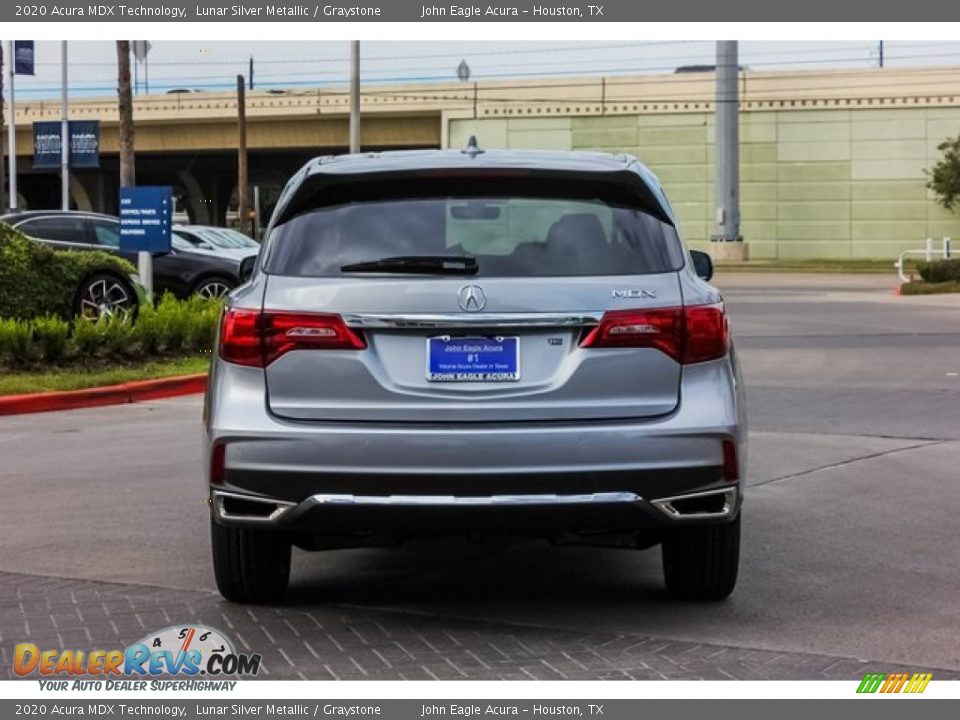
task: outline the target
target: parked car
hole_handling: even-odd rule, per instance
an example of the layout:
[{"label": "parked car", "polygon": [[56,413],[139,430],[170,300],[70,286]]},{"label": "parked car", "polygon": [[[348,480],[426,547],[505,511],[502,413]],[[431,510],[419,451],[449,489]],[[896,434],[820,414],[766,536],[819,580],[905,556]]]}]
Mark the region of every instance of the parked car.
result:
[{"label": "parked car", "polygon": [[79,316],[95,321],[104,315],[121,315],[135,317],[147,295],[133,268],[120,258],[104,252],[75,253],[58,251],[29,239],[0,219],[0,317],[26,319],[52,315],[68,318]]},{"label": "parked car", "polygon": [[564,542],[648,548],[660,544],[667,590],[680,599],[718,600],[730,594],[737,579],[746,434],[743,388],[721,294],[706,282],[713,273],[709,255],[685,250],[672,209],[656,176],[633,157],[581,152],[482,151],[473,143],[464,151],[400,151],[315,159],[291,180],[280,199],[252,280],[230,296],[221,327],[205,404],[205,459],[211,506],[213,567],[220,592],[231,601],[279,600],[287,587],[292,545],[310,550],[390,543],[426,534],[478,532],[534,535]]},{"label": "parked car", "polygon": [[[223,296],[240,283],[239,268],[243,258],[257,253],[257,248],[252,248],[239,254],[223,254],[198,251],[185,242],[181,243],[173,242],[170,253],[155,254],[153,264],[153,286],[156,293],[170,292],[182,298],[195,294],[212,297]],[[0,218],[33,239],[61,249],[86,250],[105,250],[123,257],[136,264],[137,254],[120,250],[119,219],[108,215],[79,211],[36,210],[11,213]]]},{"label": "parked car", "polygon": [[204,250],[242,258],[259,251],[260,244],[251,238],[234,229],[199,225],[175,225],[172,229],[174,235],[184,240],[195,249]]}]

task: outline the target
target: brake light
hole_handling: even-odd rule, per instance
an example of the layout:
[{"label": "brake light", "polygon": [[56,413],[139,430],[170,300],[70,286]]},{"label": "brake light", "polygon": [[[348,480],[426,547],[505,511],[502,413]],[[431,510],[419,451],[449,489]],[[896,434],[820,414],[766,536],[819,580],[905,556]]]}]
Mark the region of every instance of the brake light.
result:
[{"label": "brake light", "polygon": [[618,310],[605,313],[599,325],[592,329],[580,343],[581,347],[593,348],[608,347],[628,347],[632,348],[649,347],[657,349],[679,361],[680,347],[682,339],[682,310],[678,308],[645,310]]},{"label": "brake light", "polygon": [[618,310],[605,313],[599,325],[591,330],[579,344],[584,348],[647,347],[660,350],[681,364],[693,364],[726,356],[729,345],[728,323],[722,304],[701,306],[664,308],[645,310]]},{"label": "brake light", "polygon": [[363,337],[348,327],[339,315],[330,314],[230,309],[225,312],[221,328],[219,351],[221,358],[229,362],[254,367],[265,367],[288,351],[305,349],[360,350],[367,346]]},{"label": "brake light", "polygon": [[684,365],[722,358],[729,351],[729,323],[722,304],[687,307],[684,310],[685,339],[683,361]]}]

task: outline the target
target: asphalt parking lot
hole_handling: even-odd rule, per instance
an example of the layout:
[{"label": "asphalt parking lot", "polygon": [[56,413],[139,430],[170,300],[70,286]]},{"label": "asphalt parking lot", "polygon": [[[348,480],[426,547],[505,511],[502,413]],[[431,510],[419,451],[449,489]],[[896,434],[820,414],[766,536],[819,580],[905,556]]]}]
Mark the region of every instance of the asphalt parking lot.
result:
[{"label": "asphalt parking lot", "polygon": [[957,545],[960,480],[960,297],[899,298],[892,294],[893,276],[741,274],[716,279],[727,298],[747,383],[751,441],[740,584],[731,599],[719,605],[677,604],[662,593],[659,552],[555,547],[527,540],[417,542],[397,549],[295,554],[291,601],[282,608],[242,608],[224,603],[214,592],[199,455],[200,397],[115,407],[0,418],[0,639],[3,673],[9,674],[11,645],[26,639],[75,647],[132,641],[151,628],[197,619],[240,635],[244,644],[262,653],[270,677],[341,678],[854,678],[868,670],[929,669],[938,677],[960,677],[960,550]]}]

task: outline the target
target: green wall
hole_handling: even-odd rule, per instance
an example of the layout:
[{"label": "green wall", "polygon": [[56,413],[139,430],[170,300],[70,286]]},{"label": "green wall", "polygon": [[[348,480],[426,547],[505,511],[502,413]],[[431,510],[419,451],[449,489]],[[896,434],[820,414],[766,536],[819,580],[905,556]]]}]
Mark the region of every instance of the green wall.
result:
[{"label": "green wall", "polygon": [[[947,137],[960,134],[960,108],[883,109],[741,112],[741,195],[742,233],[750,245],[751,258],[895,258],[902,250],[922,248],[926,237],[960,236],[960,217],[941,208],[926,187],[925,171],[941,156],[935,147]],[[681,221],[681,230],[691,247],[705,247],[713,228],[713,113],[663,114],[541,118],[451,119],[448,126],[450,147],[463,147],[471,134],[476,134],[481,147],[595,150],[632,153],[646,163],[660,178]]]}]

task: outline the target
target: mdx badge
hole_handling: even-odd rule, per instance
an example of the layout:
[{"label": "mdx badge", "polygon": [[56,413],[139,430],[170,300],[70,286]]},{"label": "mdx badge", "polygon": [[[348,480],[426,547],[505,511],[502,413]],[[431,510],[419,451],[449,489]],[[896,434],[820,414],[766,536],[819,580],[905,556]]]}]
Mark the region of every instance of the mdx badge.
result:
[{"label": "mdx badge", "polygon": [[622,299],[654,299],[658,296],[655,290],[639,289],[613,289],[612,294],[613,298]]}]

